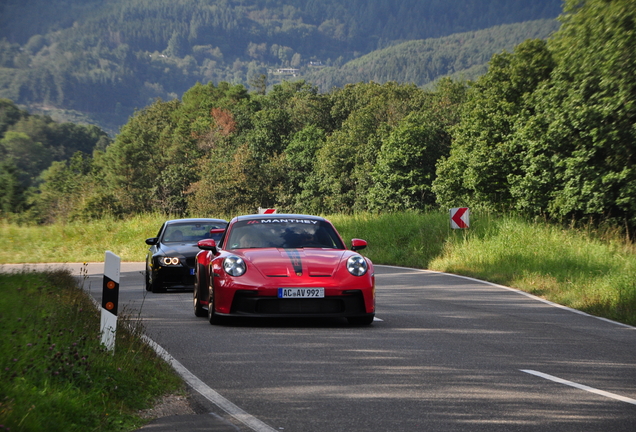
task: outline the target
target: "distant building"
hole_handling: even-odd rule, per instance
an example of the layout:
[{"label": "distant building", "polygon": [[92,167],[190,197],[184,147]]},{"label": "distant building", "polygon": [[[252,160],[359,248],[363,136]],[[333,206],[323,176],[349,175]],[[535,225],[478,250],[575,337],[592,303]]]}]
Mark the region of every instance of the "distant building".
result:
[{"label": "distant building", "polygon": [[295,76],[299,73],[299,69],[295,68],[278,68],[280,69],[276,69],[276,73],[286,75],[291,75]]}]

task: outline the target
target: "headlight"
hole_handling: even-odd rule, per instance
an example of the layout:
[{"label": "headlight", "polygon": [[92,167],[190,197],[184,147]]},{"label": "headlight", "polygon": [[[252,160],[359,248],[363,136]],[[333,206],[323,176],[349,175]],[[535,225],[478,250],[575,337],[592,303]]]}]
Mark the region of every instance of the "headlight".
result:
[{"label": "headlight", "polygon": [[347,261],[347,269],[352,275],[357,276],[362,276],[367,273],[368,267],[367,262],[362,256],[358,255],[352,255]]},{"label": "headlight", "polygon": [[226,273],[232,276],[240,276],[245,273],[246,269],[245,263],[243,259],[237,256],[232,255],[224,259],[223,263],[223,267]]},{"label": "headlight", "polygon": [[171,266],[169,265],[175,266],[180,264],[180,262],[179,258],[175,257],[164,257],[160,258],[160,260],[161,263],[166,266]]}]

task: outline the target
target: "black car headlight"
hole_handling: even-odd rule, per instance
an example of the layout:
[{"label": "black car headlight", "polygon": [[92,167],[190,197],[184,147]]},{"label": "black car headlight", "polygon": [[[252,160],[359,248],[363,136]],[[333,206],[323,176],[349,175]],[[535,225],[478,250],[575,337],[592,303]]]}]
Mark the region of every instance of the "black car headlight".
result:
[{"label": "black car headlight", "polygon": [[232,255],[225,258],[223,262],[223,267],[226,273],[230,275],[235,277],[243,275],[246,271],[246,267],[245,263],[243,259],[237,256]]},{"label": "black car headlight", "polygon": [[347,261],[347,269],[352,275],[357,276],[363,276],[368,271],[368,266],[366,260],[360,255],[354,255],[349,257]]},{"label": "black car headlight", "polygon": [[160,265],[161,264],[165,266],[176,266],[180,264],[180,259],[177,257],[163,257],[159,258]]}]

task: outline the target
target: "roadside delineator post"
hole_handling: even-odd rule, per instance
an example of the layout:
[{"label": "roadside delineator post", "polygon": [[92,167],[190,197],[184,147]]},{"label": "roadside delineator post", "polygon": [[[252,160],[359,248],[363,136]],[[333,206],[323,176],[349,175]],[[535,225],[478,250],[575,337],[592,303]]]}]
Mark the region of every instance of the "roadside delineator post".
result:
[{"label": "roadside delineator post", "polygon": [[110,351],[114,351],[117,323],[118,302],[119,292],[120,266],[121,261],[120,257],[109,251],[106,251],[105,257],[101,311],[101,321],[100,325],[101,339],[101,343]]},{"label": "roadside delineator post", "polygon": [[450,209],[451,228],[456,229],[462,229],[469,228],[469,208],[465,207],[461,208],[454,208]]}]

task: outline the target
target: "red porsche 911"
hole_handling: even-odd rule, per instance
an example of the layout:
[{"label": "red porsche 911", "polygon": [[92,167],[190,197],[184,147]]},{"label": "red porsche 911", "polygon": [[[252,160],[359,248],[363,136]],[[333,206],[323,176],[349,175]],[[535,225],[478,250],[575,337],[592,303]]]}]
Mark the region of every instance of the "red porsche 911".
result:
[{"label": "red porsche 911", "polygon": [[356,252],[367,246],[367,241],[353,238],[350,251],[346,248],[342,239],[332,224],[322,217],[302,215],[261,214],[235,217],[231,220],[219,242],[209,239],[198,241],[201,250],[197,255],[194,294],[194,311],[196,316],[207,316],[211,324],[217,324],[222,317],[233,316],[272,317],[344,317],[352,324],[367,325],[373,323],[375,312],[375,279],[372,261]]}]

